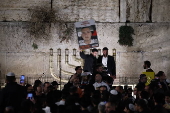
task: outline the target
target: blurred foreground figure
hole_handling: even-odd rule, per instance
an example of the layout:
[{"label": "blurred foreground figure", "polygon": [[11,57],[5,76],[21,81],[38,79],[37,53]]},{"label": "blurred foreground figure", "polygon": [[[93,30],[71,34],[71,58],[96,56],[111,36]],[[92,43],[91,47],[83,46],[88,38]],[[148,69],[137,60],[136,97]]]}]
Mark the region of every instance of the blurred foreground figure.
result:
[{"label": "blurred foreground figure", "polygon": [[2,89],[0,96],[0,113],[4,113],[6,107],[8,107],[13,108],[14,112],[14,113],[18,113],[18,112],[20,108],[21,103],[25,96],[25,91],[24,87],[20,85],[15,82],[16,78],[15,79],[15,74],[11,72],[9,72],[6,76],[6,85],[4,89]]}]

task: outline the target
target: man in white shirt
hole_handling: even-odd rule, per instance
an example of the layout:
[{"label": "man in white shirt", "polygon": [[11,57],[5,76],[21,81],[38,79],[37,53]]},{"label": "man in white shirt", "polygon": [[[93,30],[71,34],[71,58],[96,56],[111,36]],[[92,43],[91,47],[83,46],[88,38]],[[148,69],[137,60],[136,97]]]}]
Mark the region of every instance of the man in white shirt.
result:
[{"label": "man in white shirt", "polygon": [[102,76],[100,74],[96,74],[95,77],[95,83],[93,85],[95,89],[96,90],[100,90],[98,88],[101,86],[106,86],[107,88],[107,92],[108,90],[109,92],[110,88],[106,83],[102,81]]},{"label": "man in white shirt", "polygon": [[113,56],[108,55],[108,49],[109,48],[105,47],[103,49],[103,55],[98,57],[98,63],[103,65],[105,68],[106,70],[107,68],[107,73],[110,74],[111,77],[114,78],[115,78],[116,74],[116,68],[115,61]]}]

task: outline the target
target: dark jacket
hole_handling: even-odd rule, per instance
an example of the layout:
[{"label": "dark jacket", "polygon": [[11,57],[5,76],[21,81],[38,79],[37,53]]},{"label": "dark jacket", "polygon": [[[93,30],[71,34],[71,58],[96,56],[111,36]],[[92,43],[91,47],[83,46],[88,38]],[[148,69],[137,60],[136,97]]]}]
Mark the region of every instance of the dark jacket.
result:
[{"label": "dark jacket", "polygon": [[168,113],[168,112],[163,106],[158,104],[158,106],[157,104],[152,112],[153,113]]},{"label": "dark jacket", "polygon": [[19,85],[15,82],[11,83],[7,83],[7,84],[3,90],[2,88],[2,91],[0,95],[0,113],[4,113],[3,112],[5,108],[5,107],[10,106],[14,107],[15,112],[18,112],[19,108],[20,110],[21,103],[26,97],[26,92],[24,87],[20,85]]},{"label": "dark jacket", "polygon": [[155,72],[151,69],[147,69],[146,72]]},{"label": "dark jacket", "polygon": [[87,110],[83,110],[79,113],[92,113]]},{"label": "dark jacket", "polygon": [[88,55],[85,55],[84,52],[80,52],[80,56],[83,60],[84,58],[84,64],[83,71],[87,71],[93,73],[93,72],[95,69],[96,63],[97,65],[97,61],[96,56],[95,58],[92,54]]},{"label": "dark jacket", "polygon": [[[114,75],[116,75],[116,68],[115,61],[113,56],[108,55],[107,65],[108,73]],[[98,59],[98,63],[102,64],[102,60],[103,56],[99,56]]]}]

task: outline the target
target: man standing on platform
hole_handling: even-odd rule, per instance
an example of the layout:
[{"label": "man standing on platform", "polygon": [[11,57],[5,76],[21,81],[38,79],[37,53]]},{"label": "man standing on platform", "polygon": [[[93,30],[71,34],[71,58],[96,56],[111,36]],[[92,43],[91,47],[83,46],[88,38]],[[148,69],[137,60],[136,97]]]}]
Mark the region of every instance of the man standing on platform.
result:
[{"label": "man standing on platform", "polygon": [[113,78],[116,78],[116,68],[115,61],[113,56],[108,55],[108,49],[109,48],[105,47],[103,49],[103,55],[101,56],[99,56],[98,61],[98,63],[103,64],[103,65],[106,70],[108,74],[111,74],[109,75]]},{"label": "man standing on platform", "polygon": [[97,60],[96,56],[98,55],[98,50],[96,49],[92,49],[92,53],[89,55],[87,54],[86,56],[82,50],[80,50],[80,56],[83,60],[84,58],[84,64],[83,71],[87,71],[93,73],[93,72],[95,69],[96,63],[97,65]]}]

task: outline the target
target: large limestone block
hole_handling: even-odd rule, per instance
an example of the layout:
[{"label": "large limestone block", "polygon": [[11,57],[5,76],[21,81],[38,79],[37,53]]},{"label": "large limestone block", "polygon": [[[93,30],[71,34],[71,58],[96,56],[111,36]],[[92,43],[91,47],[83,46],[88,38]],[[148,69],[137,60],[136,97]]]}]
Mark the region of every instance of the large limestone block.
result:
[{"label": "large limestone block", "polygon": [[168,0],[153,0],[152,16],[152,18],[153,22],[170,22],[170,1]]},{"label": "large limestone block", "polygon": [[31,14],[29,10],[25,8],[19,8],[15,9],[7,8],[3,8],[5,9],[0,9],[0,13],[1,17],[0,15],[0,21],[5,21],[3,22],[8,21],[26,21],[30,20],[30,14]]},{"label": "large limestone block", "polygon": [[51,1],[49,0],[0,0],[1,5],[0,10],[0,21],[29,21],[32,13],[30,9],[33,9],[39,7],[50,8],[51,6]]},{"label": "large limestone block", "polygon": [[99,2],[96,0],[92,0],[76,1],[72,2],[74,1],[61,0],[57,0],[59,1],[54,1],[54,3],[53,8],[54,8],[59,11],[60,16],[65,20],[68,21],[79,21],[91,19],[93,18],[94,19],[97,21],[106,22],[118,22],[119,20],[119,2],[116,0],[100,0],[100,2]]},{"label": "large limestone block", "polygon": [[0,0],[1,4],[1,8],[5,8],[10,9],[11,7],[11,9],[26,8],[30,8],[40,6],[38,7],[42,6],[49,7],[51,2],[51,0]]},{"label": "large limestone block", "polygon": [[120,15],[120,22],[126,22],[126,11],[127,7],[126,9],[127,5],[126,0],[120,0],[119,8],[120,6],[120,13],[119,11]]},{"label": "large limestone block", "polygon": [[133,52],[117,52],[117,63],[116,61],[117,67],[117,75],[121,77],[138,77],[141,72],[142,74],[143,70],[143,55],[141,53]]},{"label": "large limestone block", "polygon": [[[98,37],[99,41],[99,45],[102,50],[103,47],[107,47],[111,49],[115,49],[113,48],[119,49],[117,48],[121,49],[123,47],[120,47],[118,43],[117,44],[118,40],[118,35],[119,37],[118,31],[120,26],[124,24],[118,24],[112,23],[114,24],[108,23],[104,24],[100,23],[98,23],[96,27],[97,27]],[[112,50],[109,50],[110,54],[112,54]]]},{"label": "large limestone block", "polygon": [[129,20],[131,22],[144,22],[149,21],[149,17],[150,11],[151,0],[127,0],[126,5],[126,20]]},{"label": "large limestone block", "polygon": [[31,37],[29,33],[28,32],[28,28],[29,30],[28,24],[27,24],[24,22],[12,22],[14,23],[6,22],[1,22],[0,26],[1,32],[0,38],[1,42],[0,40],[1,45],[4,45],[0,47],[0,51],[28,51],[32,48],[33,49],[31,46],[32,46],[33,41],[31,41]]},{"label": "large limestone block", "polygon": [[29,76],[33,76],[37,75],[36,76],[40,75],[44,73],[49,73],[49,72],[46,66],[49,65],[49,61],[47,60],[45,60],[47,56],[48,57],[45,53],[35,53],[37,52],[33,53],[24,52],[20,53],[7,53],[6,58],[6,72],[13,72],[17,75],[21,75],[23,74]]},{"label": "large limestone block", "polygon": [[170,24],[168,23],[156,23],[158,24],[150,23],[148,23],[143,24],[129,24],[134,27],[135,32],[135,36],[134,34],[133,36],[135,40],[134,41],[134,47],[139,49],[139,50],[143,51],[160,52],[158,51],[163,52],[168,51],[169,46],[170,48],[169,36],[170,30],[169,28]]}]

